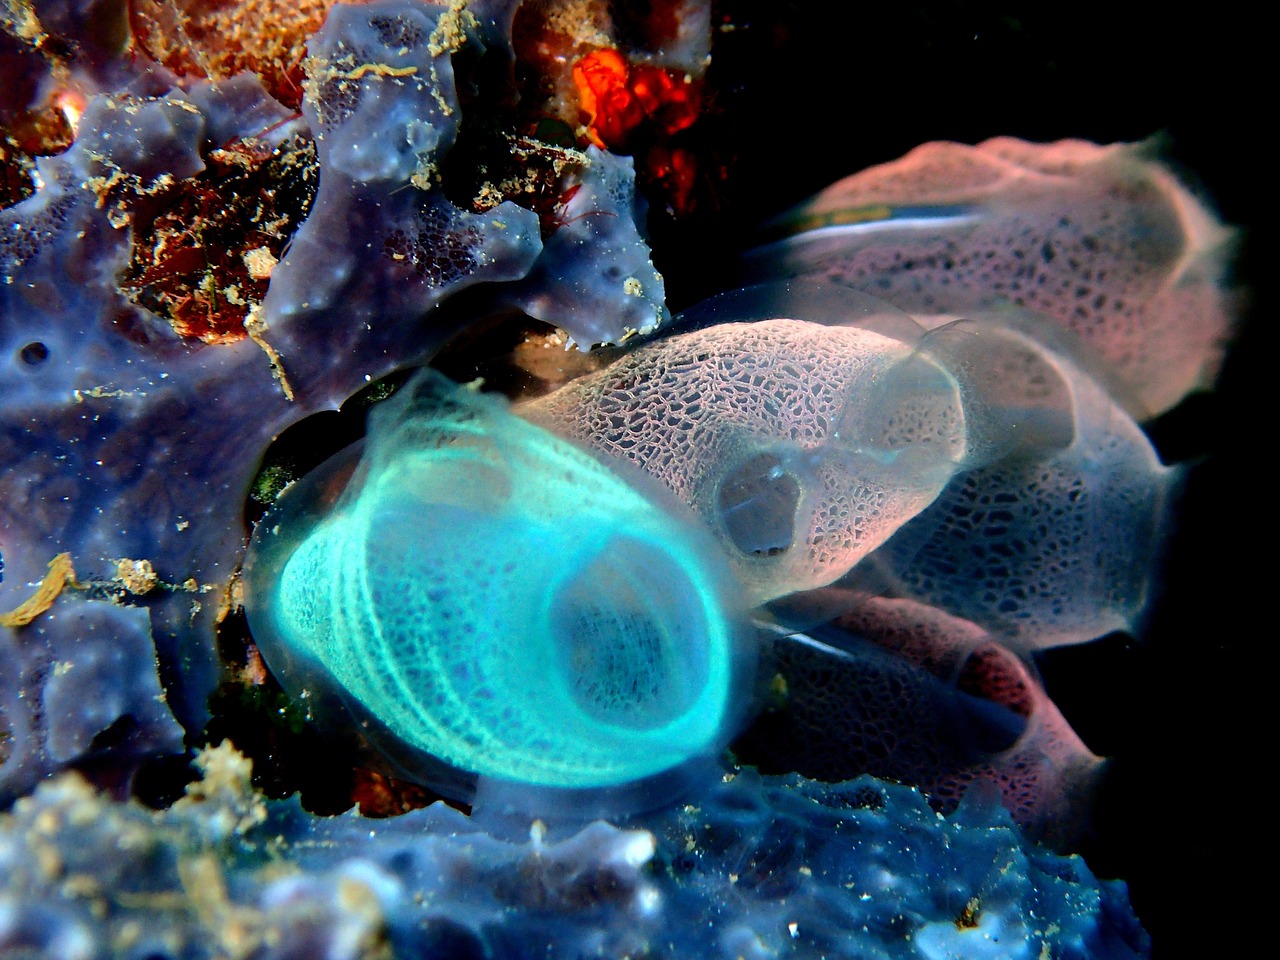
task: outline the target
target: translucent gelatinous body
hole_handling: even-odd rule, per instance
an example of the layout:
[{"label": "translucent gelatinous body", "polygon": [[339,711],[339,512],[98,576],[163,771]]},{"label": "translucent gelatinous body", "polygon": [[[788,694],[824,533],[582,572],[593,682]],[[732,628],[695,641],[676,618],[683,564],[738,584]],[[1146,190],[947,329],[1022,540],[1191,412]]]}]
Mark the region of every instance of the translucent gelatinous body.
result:
[{"label": "translucent gelatinous body", "polygon": [[761,719],[747,737],[768,765],[782,765],[834,783],[865,773],[920,786],[937,808],[951,811],[975,782],[995,783],[1015,820],[1039,837],[1071,842],[1084,813],[1079,803],[1093,792],[1104,763],[1087,749],[1051,701],[1029,667],[975,625],[914,601],[848,598],[854,609],[814,632],[774,638],[772,665],[785,682],[786,699]]},{"label": "translucent gelatinous body", "polygon": [[[1162,465],[1137,423],[1067,356],[1045,347],[1027,334],[997,321],[963,321],[929,332],[920,347],[963,378],[983,377],[989,396],[1005,385],[1026,396],[1024,403],[1005,406],[1006,415],[970,418],[996,428],[991,435],[1017,441],[973,469],[956,475],[937,499],[866,560],[850,580],[921,601],[970,620],[1019,647],[1043,647],[1088,641],[1114,630],[1134,630],[1148,600],[1148,584],[1161,547],[1176,471]],[[1027,360],[1004,366],[995,363],[1002,358]]]},{"label": "translucent gelatinous body", "polygon": [[883,298],[915,316],[961,314],[1010,303],[1046,314],[1091,347],[1123,390],[1126,408],[1139,419],[1165,411],[1191,390],[1212,384],[1232,322],[1232,299],[1223,286],[1232,234],[1141,145],[1096,145],[1075,139],[1040,145],[999,137],[975,146],[944,142],[924,144],[897,161],[870,168],[833,184],[777,225],[788,238],[758,250],[752,260],[753,276],[826,276]]},{"label": "translucent gelatinous body", "polygon": [[634,351],[607,368],[517,409],[522,415],[617,458],[634,462],[691,505],[718,537],[754,603],[832,582],[934,499],[965,455],[964,422],[956,382],[937,366],[915,354],[910,343],[861,327],[836,327],[781,317],[750,323],[727,323],[661,340]]},{"label": "translucent gelatinous body", "polygon": [[[968,619],[1019,647],[1087,641],[1115,629],[1132,629],[1143,609],[1175,473],[1161,465],[1138,425],[1082,368],[1068,348],[1079,348],[1047,319],[1009,310],[943,324],[926,331],[885,304],[869,314],[866,296],[830,283],[752,287],[702,315],[721,322],[639,346],[613,364],[517,409],[522,415],[648,472],[690,505],[719,540],[751,602],[758,604],[847,578],[859,591],[908,597]],[[832,296],[847,298],[849,327],[831,325]]]},{"label": "translucent gelatinous body", "polygon": [[740,669],[714,548],[703,545],[697,524],[672,515],[582,450],[508,413],[501,402],[451,385],[428,373],[374,412],[367,447],[355,475],[326,516],[316,516],[338,474],[325,470],[287,493],[258,529],[246,574],[249,621],[270,665],[300,660],[317,667],[399,740],[466,773],[553,787],[586,788],[623,783],[656,774],[717,748],[724,741]]}]

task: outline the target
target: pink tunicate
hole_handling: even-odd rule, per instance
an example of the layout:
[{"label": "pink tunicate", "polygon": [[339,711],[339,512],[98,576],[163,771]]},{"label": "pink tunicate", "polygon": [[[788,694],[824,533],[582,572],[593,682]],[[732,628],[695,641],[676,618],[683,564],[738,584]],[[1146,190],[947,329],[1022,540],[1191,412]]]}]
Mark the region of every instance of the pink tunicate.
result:
[{"label": "pink tunicate", "polygon": [[939,810],[952,811],[975,782],[993,783],[1017,822],[1052,842],[1069,843],[1078,830],[1105,763],[1079,739],[1026,665],[974,624],[915,601],[870,598],[823,629],[775,641],[776,668],[786,692],[785,701],[762,719],[753,732],[757,748],[767,756],[775,743],[785,750],[787,767],[820,779],[839,780],[867,773],[919,786]]},{"label": "pink tunicate", "polygon": [[1095,353],[1130,413],[1141,420],[1165,411],[1193,390],[1212,385],[1232,325],[1233,297],[1223,284],[1234,235],[1156,159],[1149,144],[1096,145],[1075,139],[1040,145],[999,137],[974,146],[940,141],[923,145],[896,161],[873,167],[836,182],[775,225],[787,238],[758,249],[750,259],[753,276],[826,276],[885,299],[931,326],[928,315],[950,316],[1009,303],[1049,315]]}]

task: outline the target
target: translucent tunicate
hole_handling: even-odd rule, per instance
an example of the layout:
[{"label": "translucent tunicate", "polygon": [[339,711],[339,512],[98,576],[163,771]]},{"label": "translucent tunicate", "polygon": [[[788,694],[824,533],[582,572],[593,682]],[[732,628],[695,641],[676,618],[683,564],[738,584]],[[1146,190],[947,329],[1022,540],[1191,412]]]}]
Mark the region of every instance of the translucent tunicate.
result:
[{"label": "translucent tunicate", "polygon": [[718,556],[699,529],[581,449],[509,413],[502,402],[426,373],[373,412],[362,460],[342,489],[353,455],[338,460],[286,491],[257,529],[246,568],[246,607],[255,640],[286,686],[336,685],[358,715],[370,717],[398,742],[466,774],[555,788],[605,787],[649,777],[716,750],[729,735],[743,671]]},{"label": "translucent tunicate", "polygon": [[969,420],[985,427],[987,454],[969,470],[957,473],[937,499],[864,561],[846,583],[920,601],[974,622],[1020,649],[1084,642],[1116,630],[1135,631],[1145,610],[1180,471],[1162,465],[1141,427],[1067,354],[1038,340],[1035,321],[1006,317],[956,322],[926,334],[920,349],[954,372],[976,413]]},{"label": "translucent tunicate", "polygon": [[773,224],[775,240],[750,255],[751,277],[827,277],[885,299],[930,327],[954,317],[1008,304],[1042,313],[1089,347],[1108,386],[1131,414],[1142,419],[1169,409],[1190,391],[1213,384],[1237,306],[1227,278],[1235,235],[1159,161],[1151,144],[1096,145],[1075,139],[1036,145],[1005,136],[973,146],[947,142],[925,143],[896,161],[869,168],[837,182]]},{"label": "translucent tunicate", "polygon": [[794,281],[740,290],[681,318],[697,328],[641,344],[607,367],[515,409],[522,415],[614,458],[637,465],[690,505],[717,539],[752,603],[759,605],[841,580],[860,591],[914,599],[973,622],[1021,648],[1086,641],[1112,630],[1134,628],[1144,609],[1176,472],[1163,466],[1136,422],[1085,370],[1080,346],[1049,319],[1005,308],[925,329],[890,306],[834,283]]},{"label": "translucent tunicate", "polygon": [[[897,528],[927,506],[969,457],[960,383],[910,342],[923,331],[892,307],[843,289],[846,327],[807,320],[809,288],[749,291],[702,310],[711,319],[742,317],[644,344],[606,368],[516,408],[519,414],[616,459],[637,465],[691,506],[719,541],[751,604],[830,583],[888,538]],[[753,298],[769,303],[773,315],[757,318],[748,309]]]}]

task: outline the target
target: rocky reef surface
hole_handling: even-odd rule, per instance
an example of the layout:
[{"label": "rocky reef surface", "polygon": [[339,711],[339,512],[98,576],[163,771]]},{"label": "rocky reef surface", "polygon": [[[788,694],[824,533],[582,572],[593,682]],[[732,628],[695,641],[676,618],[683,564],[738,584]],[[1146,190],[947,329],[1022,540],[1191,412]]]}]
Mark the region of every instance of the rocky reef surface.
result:
[{"label": "rocky reef surface", "polygon": [[1026,845],[994,799],[975,800],[949,819],[938,818],[915,790],[866,777],[836,785],[739,771],[696,799],[632,823],[599,822],[552,834],[537,820],[524,836],[508,836],[440,803],[391,820],[370,821],[355,814],[315,819],[292,801],[264,804],[249,785],[249,764],[228,744],[200,754],[204,774],[170,810],[155,812],[106,800],[73,774],[42,785],[0,821],[0,864],[8,878],[0,897],[0,947],[10,954],[55,958],[394,957],[809,957],[1132,957],[1144,955],[1147,937],[1130,914],[1122,884],[1097,882],[1079,857],[1066,858]]}]

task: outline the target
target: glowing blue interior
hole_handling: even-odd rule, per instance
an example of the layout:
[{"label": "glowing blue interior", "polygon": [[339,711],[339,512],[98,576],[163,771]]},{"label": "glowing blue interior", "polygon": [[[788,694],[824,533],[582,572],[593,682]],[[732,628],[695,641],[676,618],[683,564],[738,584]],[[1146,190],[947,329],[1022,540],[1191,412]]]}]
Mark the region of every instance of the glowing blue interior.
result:
[{"label": "glowing blue interior", "polygon": [[428,373],[375,412],[361,466],[332,511],[321,516],[307,483],[289,491],[258,530],[248,574],[250,623],[267,657],[302,657],[312,662],[400,740],[468,773],[553,787],[596,787],[632,781],[664,771],[723,745],[740,666],[716,553],[705,546],[697,524],[673,514],[579,449],[508,413],[501,402],[451,385]]}]

